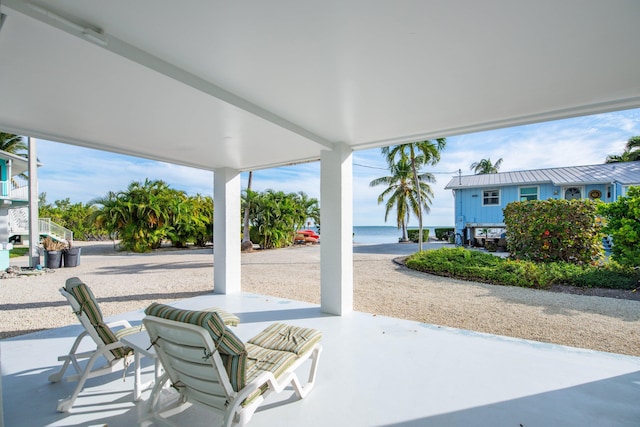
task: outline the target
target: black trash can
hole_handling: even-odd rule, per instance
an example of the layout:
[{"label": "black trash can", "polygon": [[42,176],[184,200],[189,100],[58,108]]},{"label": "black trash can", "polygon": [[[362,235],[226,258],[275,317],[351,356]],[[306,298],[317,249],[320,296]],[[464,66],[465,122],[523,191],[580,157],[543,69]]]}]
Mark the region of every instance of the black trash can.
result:
[{"label": "black trash can", "polygon": [[70,248],[64,250],[63,256],[64,262],[64,267],[75,267],[80,264],[80,256],[81,248]]},{"label": "black trash can", "polygon": [[46,268],[54,269],[62,267],[62,252],[57,250],[46,250],[44,253],[44,260]]}]

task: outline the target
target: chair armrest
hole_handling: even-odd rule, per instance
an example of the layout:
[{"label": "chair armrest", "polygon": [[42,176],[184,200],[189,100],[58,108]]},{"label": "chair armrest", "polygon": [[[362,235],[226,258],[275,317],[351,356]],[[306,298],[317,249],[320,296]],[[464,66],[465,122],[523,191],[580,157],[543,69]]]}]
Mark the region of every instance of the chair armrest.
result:
[{"label": "chair armrest", "polygon": [[[242,405],[246,399],[259,389],[262,385],[267,384],[271,390],[283,389],[279,385],[273,373],[266,371],[259,375],[250,382],[246,384],[244,388],[237,392],[232,405],[233,411]],[[250,400],[253,401],[254,397]],[[261,394],[255,397],[259,397]]]}]

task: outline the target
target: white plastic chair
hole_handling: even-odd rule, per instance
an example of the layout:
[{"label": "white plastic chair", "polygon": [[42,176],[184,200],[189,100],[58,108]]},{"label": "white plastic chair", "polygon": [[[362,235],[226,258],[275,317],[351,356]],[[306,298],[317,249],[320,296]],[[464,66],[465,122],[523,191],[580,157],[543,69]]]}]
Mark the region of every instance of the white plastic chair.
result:
[{"label": "white plastic chair", "polygon": [[[144,329],[142,325],[133,327],[125,320],[105,324],[99,307],[90,289],[78,277],[67,279],[65,286],[58,291],[68,300],[75,314],[85,330],[76,338],[68,354],[58,357],[58,360],[64,362],[60,370],[49,376],[48,380],[55,383],[61,381],[68,367],[72,366],[76,373],[66,377],[66,381],[79,381],[73,392],[68,398],[60,400],[57,406],[58,412],[68,412],[71,408],[82,389],[87,379],[108,374],[126,368],[133,359],[133,351],[118,340],[127,334],[139,332]],[[96,346],[92,351],[78,352],[79,344],[88,336],[93,340]],[[98,361],[105,363],[95,366]],[[113,328],[122,328],[114,332]]]},{"label": "white plastic chair", "polygon": [[[296,327],[280,323],[273,324],[245,344],[225,325],[219,315],[214,312],[179,310],[160,304],[152,304],[147,310],[143,321],[165,373],[156,383],[149,398],[147,409],[139,424],[144,426],[158,419],[170,424],[169,416],[184,409],[182,405],[188,402],[204,407],[220,415],[223,419],[222,425],[226,427],[245,425],[270,392],[281,393],[290,383],[299,398],[305,398],[314,386],[321,349],[321,333],[313,329]],[[308,359],[312,362],[307,383],[303,386],[294,372]],[[167,381],[177,392],[172,402],[166,403],[159,398]]]}]

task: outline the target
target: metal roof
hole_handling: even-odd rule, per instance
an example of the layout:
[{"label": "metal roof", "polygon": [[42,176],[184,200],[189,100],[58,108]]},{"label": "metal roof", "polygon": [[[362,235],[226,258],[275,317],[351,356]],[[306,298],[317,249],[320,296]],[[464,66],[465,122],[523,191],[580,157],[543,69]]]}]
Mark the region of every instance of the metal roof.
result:
[{"label": "metal roof", "polygon": [[541,184],[550,183],[556,186],[593,184],[602,184],[616,182],[627,185],[640,183],[640,161],[638,162],[629,162],[579,166],[505,172],[493,174],[484,174],[455,177],[451,179],[445,188],[450,189],[531,184]]}]

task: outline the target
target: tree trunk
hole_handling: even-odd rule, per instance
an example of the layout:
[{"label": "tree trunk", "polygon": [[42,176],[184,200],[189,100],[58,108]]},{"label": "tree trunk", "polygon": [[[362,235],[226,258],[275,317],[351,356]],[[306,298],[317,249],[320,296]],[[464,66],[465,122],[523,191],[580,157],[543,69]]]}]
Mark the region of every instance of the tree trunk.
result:
[{"label": "tree trunk", "polygon": [[416,191],[416,196],[418,203],[418,212],[419,232],[418,239],[419,247],[419,251],[423,251],[423,227],[422,210],[422,206],[420,188],[418,176],[417,171],[415,167],[415,159],[412,159],[411,164],[412,169],[414,177],[414,184]]}]

